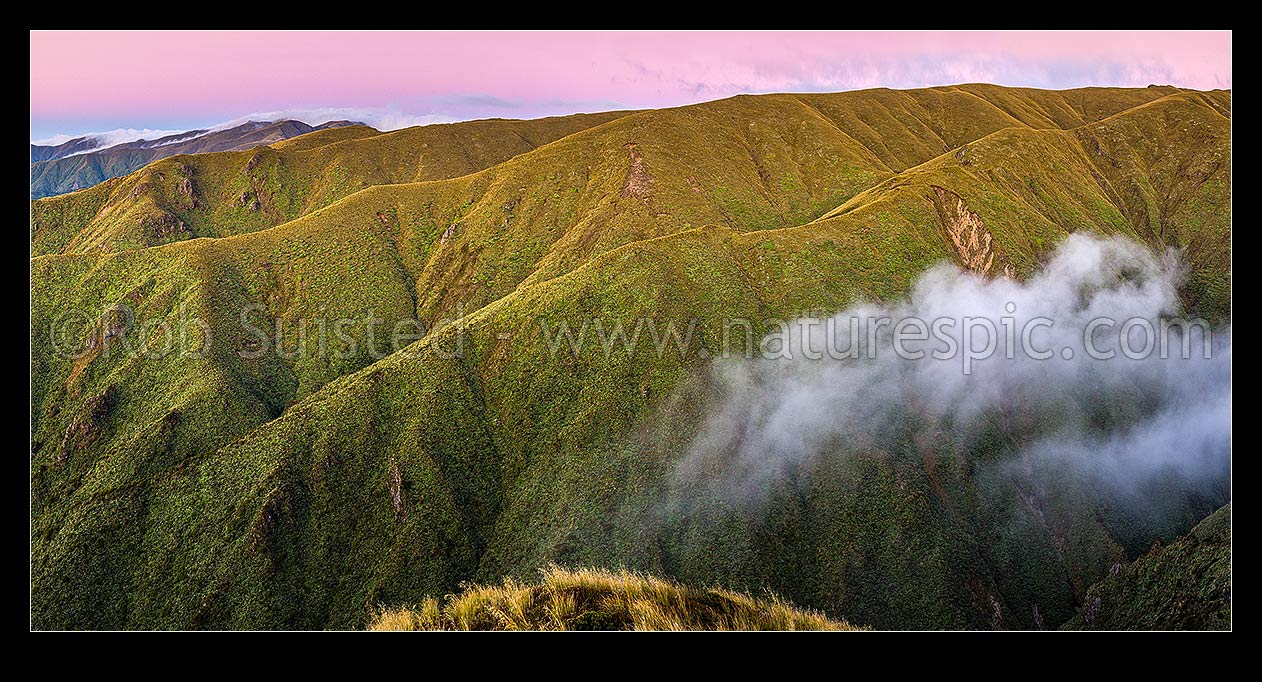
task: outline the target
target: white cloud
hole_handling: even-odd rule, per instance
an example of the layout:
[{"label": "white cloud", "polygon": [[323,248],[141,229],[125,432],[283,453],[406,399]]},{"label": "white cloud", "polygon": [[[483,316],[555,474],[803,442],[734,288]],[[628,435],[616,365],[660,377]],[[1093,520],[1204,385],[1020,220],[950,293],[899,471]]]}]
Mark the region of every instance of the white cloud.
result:
[{"label": "white cloud", "polygon": [[[438,114],[411,114],[392,108],[350,107],[319,107],[315,108],[297,108],[251,113],[207,127],[211,131],[227,129],[240,125],[248,121],[274,121],[290,119],[298,120],[313,126],[336,120],[347,120],[361,122],[382,131],[391,131],[409,127],[454,122],[468,119]],[[112,131],[74,134],[60,134],[30,141],[34,145],[58,145],[80,137],[93,137],[98,139],[98,146],[86,151],[92,151],[123,143],[142,139],[150,140],[181,133],[187,130],[177,130],[120,128]]]},{"label": "white cloud", "polygon": [[120,128],[111,131],[99,132],[91,132],[73,135],[61,134],[41,139],[30,141],[34,145],[56,146],[80,137],[92,137],[98,140],[97,149],[142,139],[151,140],[180,133],[185,131],[178,130]]},{"label": "white cloud", "polygon": [[[702,481],[733,502],[760,500],[784,471],[840,452],[899,451],[926,442],[942,457],[1001,442],[1010,444],[1007,461],[1072,471],[1121,502],[1155,512],[1190,491],[1221,490],[1230,465],[1231,407],[1231,326],[1213,332],[1212,358],[1205,358],[1198,333],[1187,358],[1176,341],[1164,359],[1156,349],[1138,358],[1124,353],[1144,345],[1145,332],[1128,336],[1124,347],[1120,333],[1128,320],[1147,321],[1157,330],[1161,320],[1181,312],[1177,290],[1184,272],[1178,259],[1155,257],[1134,242],[1074,235],[1063,242],[1043,270],[1024,282],[1003,278],[988,280],[947,265],[923,273],[906,299],[882,305],[857,305],[833,317],[830,325],[792,323],[774,347],[787,343],[791,357],[720,360],[714,377],[722,393],[674,475],[681,490]],[[926,354],[915,359],[892,348],[889,325],[872,342],[876,319],[953,322],[946,330],[958,350],[994,342],[993,352],[963,370],[962,351],[938,359],[939,339],[929,338],[909,345]],[[1015,346],[1029,328],[1032,348],[1057,351],[1044,360]],[[990,321],[992,330],[965,337],[968,320]],[[1107,360],[1092,358],[1085,344],[1089,336],[1094,349],[1113,356]],[[1152,493],[1154,481],[1166,481],[1158,496]],[[1050,320],[1051,326],[1030,326],[1033,320]]]},{"label": "white cloud", "polygon": [[361,122],[382,131],[396,130],[408,127],[454,122],[460,119],[437,114],[411,114],[390,108],[344,107],[321,107],[317,108],[296,108],[263,112],[255,112],[212,126],[212,130],[226,129],[251,121],[273,121],[290,119],[298,120],[313,126],[337,120],[347,120]]}]

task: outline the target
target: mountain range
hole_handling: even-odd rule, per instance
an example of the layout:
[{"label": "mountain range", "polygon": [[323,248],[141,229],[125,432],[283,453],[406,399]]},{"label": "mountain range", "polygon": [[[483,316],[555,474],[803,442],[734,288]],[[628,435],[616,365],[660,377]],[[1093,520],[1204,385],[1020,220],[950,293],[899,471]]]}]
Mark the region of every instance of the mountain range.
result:
[{"label": "mountain range", "polygon": [[55,146],[31,145],[31,195],[33,199],[73,192],[134,171],[155,160],[182,154],[245,150],[319,130],[364,124],[348,121],[334,121],[315,126],[294,120],[250,121],[220,130],[195,130],[164,136],[154,140],[141,139],[101,148],[101,138],[89,136],[75,138]]},{"label": "mountain range", "polygon": [[[1040,628],[1123,621],[1133,584],[1150,574],[1139,563],[1155,542],[1174,542],[1230,500],[1229,480],[1215,468],[1207,486],[1161,488],[1162,515],[1141,515],[1086,480],[1021,464],[1023,443],[1052,430],[1061,414],[1085,414],[1102,429],[1131,423],[1153,409],[1143,390],[1115,396],[1068,395],[1048,414],[987,414],[981,438],[950,439],[911,404],[886,442],[818,445],[819,452],[768,473],[755,505],[710,489],[679,472],[724,396],[716,353],[726,342],[721,320],[750,319],[757,338],[797,315],[907,298],[920,275],[945,262],[985,280],[1033,278],[1072,234],[1122,238],[1157,254],[1182,253],[1185,274],[1176,293],[1185,312],[1229,325],[1231,312],[1231,93],[1162,87],[1043,90],[972,84],[922,89],[744,96],[678,108],[436,125],[386,132],[352,124],[216,152],[189,146],[81,190],[31,202],[32,411],[31,480],[32,613],[37,628],[363,628],[380,609],[442,598],[466,583],[529,579],[553,564],[639,571],[688,584],[776,594],[839,621],[877,628]],[[685,353],[606,352],[597,344],[560,354],[542,329],[588,320],[697,321]],[[1229,598],[1203,612],[1145,626],[1216,627],[1229,620]],[[145,354],[154,331],[198,352]],[[399,350],[384,332],[419,320],[425,325]],[[312,320],[355,320],[330,343]],[[1143,564],[1178,573],[1203,563],[1162,559]],[[1085,619],[1098,595],[1117,620]],[[284,352],[257,352],[280,329]],[[1179,552],[1220,551],[1220,544],[1187,544]],[[83,163],[85,154],[40,163]]]}]

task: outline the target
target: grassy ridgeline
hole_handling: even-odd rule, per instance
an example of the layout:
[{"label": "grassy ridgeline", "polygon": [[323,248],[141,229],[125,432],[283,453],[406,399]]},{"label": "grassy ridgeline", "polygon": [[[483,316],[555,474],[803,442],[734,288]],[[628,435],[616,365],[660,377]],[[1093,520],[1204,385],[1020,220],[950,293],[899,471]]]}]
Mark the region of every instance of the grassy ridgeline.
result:
[{"label": "grassy ridgeline", "polygon": [[498,586],[470,586],[442,603],[431,597],[414,608],[382,609],[368,628],[377,631],[462,630],[857,630],[861,629],[788,604],[773,596],[762,600],[719,588],[696,588],[642,574],[589,569],[569,570],[550,565],[535,585],[508,579]]},{"label": "grassy ridgeline", "polygon": [[299,218],[371,186],[454,178],[479,171],[576,132],[618,118],[626,112],[607,112],[521,121],[500,119],[415,127],[383,133],[359,125],[323,130],[242,151],[177,155],[156,161],[129,175],[108,180],[83,190],[32,202],[32,254],[132,249],[201,237],[221,237],[263,230]]}]

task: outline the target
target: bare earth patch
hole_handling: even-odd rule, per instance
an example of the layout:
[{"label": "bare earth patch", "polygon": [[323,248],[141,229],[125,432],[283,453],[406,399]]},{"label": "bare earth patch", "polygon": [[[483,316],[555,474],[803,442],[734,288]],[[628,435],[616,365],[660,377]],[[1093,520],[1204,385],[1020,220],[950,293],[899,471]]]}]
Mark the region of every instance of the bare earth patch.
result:
[{"label": "bare earth patch", "polygon": [[962,198],[950,190],[937,186],[932,186],[935,193],[933,202],[947,236],[962,265],[969,271],[984,275],[989,273],[994,262],[995,255],[992,249],[992,235],[978,214],[970,210]]},{"label": "bare earth patch", "polygon": [[637,149],[637,142],[628,142],[624,146],[627,152],[630,164],[626,180],[622,192],[622,196],[630,196],[642,199],[648,196],[652,193],[653,180],[644,165],[642,156]]}]

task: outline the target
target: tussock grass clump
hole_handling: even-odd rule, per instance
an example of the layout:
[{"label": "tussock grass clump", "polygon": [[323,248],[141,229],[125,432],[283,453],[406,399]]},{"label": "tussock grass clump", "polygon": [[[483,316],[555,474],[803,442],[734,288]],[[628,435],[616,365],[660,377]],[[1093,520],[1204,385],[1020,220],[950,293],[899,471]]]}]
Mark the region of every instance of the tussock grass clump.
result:
[{"label": "tussock grass clump", "polygon": [[462,630],[855,630],[861,629],[788,604],[773,595],[763,600],[723,589],[692,587],[644,574],[596,569],[569,569],[553,566],[544,570],[539,584],[527,584],[508,578],[499,586],[469,586],[461,593],[448,596],[444,605],[430,597],[414,608],[381,609],[368,629],[376,631]]}]

